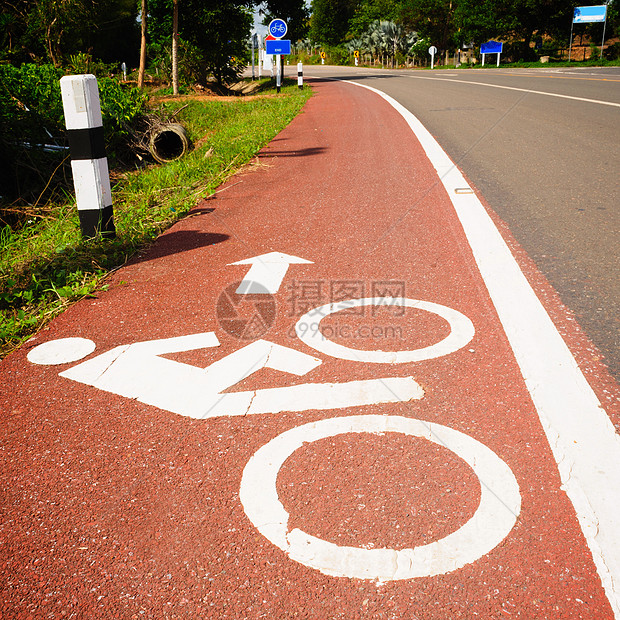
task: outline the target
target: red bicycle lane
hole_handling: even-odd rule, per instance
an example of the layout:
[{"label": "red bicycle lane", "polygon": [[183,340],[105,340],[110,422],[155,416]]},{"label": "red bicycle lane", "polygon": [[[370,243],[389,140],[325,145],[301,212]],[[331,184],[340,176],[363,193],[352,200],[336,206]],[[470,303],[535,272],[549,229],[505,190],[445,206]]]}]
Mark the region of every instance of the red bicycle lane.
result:
[{"label": "red bicycle lane", "polygon": [[[401,116],[374,94],[349,84],[319,83],[303,113],[264,150],[258,160],[160,238],[153,248],[110,277],[110,289],[73,307],[1,365],[3,426],[2,613],[5,617],[422,618],[470,617],[613,618],[614,614],[523,377],[452,204],[419,143]],[[248,278],[263,285],[259,292],[235,292]]]}]

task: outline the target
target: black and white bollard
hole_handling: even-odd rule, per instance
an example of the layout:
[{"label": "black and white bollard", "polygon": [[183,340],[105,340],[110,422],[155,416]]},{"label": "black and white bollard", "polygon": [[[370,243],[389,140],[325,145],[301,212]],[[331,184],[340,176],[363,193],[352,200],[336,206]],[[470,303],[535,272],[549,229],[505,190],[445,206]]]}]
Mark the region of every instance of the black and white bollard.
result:
[{"label": "black and white bollard", "polygon": [[94,75],[86,75],[64,76],[60,81],[63,106],[71,156],[71,164],[80,224],[83,237],[94,237],[100,234],[105,237],[115,237],[111,191],[108,166],[105,150],[103,126],[97,81]]},{"label": "black and white bollard", "polygon": [[301,62],[297,64],[298,80],[298,87],[300,90],[303,89],[303,65]]}]

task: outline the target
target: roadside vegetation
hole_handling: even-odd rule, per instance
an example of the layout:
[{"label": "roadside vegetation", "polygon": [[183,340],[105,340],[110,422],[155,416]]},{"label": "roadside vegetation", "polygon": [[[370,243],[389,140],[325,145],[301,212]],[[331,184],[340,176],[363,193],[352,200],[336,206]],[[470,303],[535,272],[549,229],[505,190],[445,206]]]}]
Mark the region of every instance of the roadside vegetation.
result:
[{"label": "roadside vegetation", "polygon": [[604,23],[578,24],[571,30],[574,7],[579,4],[560,0],[506,0],[500,3],[484,0],[313,0],[308,38],[298,42],[296,50],[301,60],[305,55],[307,62],[320,62],[320,51],[326,54],[325,61],[331,64],[353,64],[355,51],[359,54],[359,62],[364,65],[388,67],[425,66],[431,63],[428,50],[431,45],[437,48],[435,65],[480,64],[480,45],[490,40],[503,41],[502,63],[538,62],[541,58],[550,62],[567,60],[572,30],[573,37],[572,60],[578,63],[585,61],[617,61],[620,56],[620,6],[617,1],[608,3],[604,50],[600,58]]},{"label": "roadside vegetation", "polygon": [[[204,95],[230,95],[250,59],[253,10],[266,24],[274,17],[285,19],[294,51],[289,63],[326,63],[391,67],[427,65],[429,45],[437,46],[436,67],[473,67],[481,43],[493,38],[505,42],[502,65],[539,66],[541,58],[557,64],[566,61],[573,6],[565,0],[508,0],[499,4],[486,0],[299,0],[78,0],[10,0],[0,8],[0,171],[0,357],[11,351],[70,303],[105,287],[105,276],[211,193],[246,162],[299,112],[310,92],[287,82],[277,98],[269,81],[262,84],[259,96],[209,101]],[[107,153],[112,175],[116,240],[82,240],[74,197],[59,86],[61,75],[95,73],[99,84]],[[620,3],[608,4],[607,45],[600,51],[602,23],[576,28],[573,59],[581,64],[619,64]],[[178,160],[161,165],[150,161],[145,139],[154,122],[178,121],[186,127],[195,148]]]},{"label": "roadside vegetation", "polygon": [[20,204],[15,213],[5,204],[3,214],[5,221],[0,223],[0,356],[4,356],[17,347],[71,303],[104,288],[106,275],[123,264],[138,250],[147,245],[175,221],[183,217],[202,200],[212,196],[220,184],[254,158],[258,151],[295,117],[311,94],[309,89],[299,90],[293,80],[286,80],[278,97],[270,81],[264,80],[257,96],[213,99],[192,95],[157,103],[157,97],[153,98],[149,111],[164,119],[168,118],[184,124],[195,148],[180,159],[163,164],[117,167],[113,175],[114,218],[117,234],[115,240],[82,239],[75,202],[71,192],[60,185],[46,200],[34,201],[29,205]]},{"label": "roadside vegetation", "polygon": [[[298,113],[311,92],[286,83],[277,98],[269,80],[262,83],[257,96],[245,97],[235,89],[249,59],[253,9],[259,7],[265,21],[277,16],[288,20],[291,36],[301,37],[307,29],[308,9],[301,0],[102,0],[10,0],[0,7],[0,236],[0,357],[7,354],[73,301],[92,294],[104,286],[105,276],[213,192],[221,183],[245,164]],[[82,239],[75,200],[59,83],[62,75],[94,74],[98,80],[108,161],[111,173],[116,239]],[[182,123],[195,147],[178,160],[156,165],[147,146],[151,130],[164,122]]]}]

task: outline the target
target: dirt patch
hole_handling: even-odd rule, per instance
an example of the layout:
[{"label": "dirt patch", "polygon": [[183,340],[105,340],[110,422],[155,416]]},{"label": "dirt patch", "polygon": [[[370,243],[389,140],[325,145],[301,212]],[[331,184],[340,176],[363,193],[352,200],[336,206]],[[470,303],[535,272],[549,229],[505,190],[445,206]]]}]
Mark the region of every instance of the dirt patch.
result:
[{"label": "dirt patch", "polygon": [[198,100],[203,101],[211,100],[218,101],[234,101],[239,99],[250,100],[258,98],[271,97],[275,95],[260,94],[261,83],[257,81],[249,82],[242,80],[222,90],[216,84],[210,84],[206,86],[197,85],[192,93],[175,96],[169,94],[160,96],[156,93],[152,95],[152,99],[157,102]]}]

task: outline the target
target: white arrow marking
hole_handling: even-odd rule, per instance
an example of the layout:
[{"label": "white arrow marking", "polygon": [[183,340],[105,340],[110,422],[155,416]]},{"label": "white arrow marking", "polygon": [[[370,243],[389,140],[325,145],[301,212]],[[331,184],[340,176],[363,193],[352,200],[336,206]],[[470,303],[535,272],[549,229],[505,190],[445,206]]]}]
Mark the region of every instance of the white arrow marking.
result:
[{"label": "white arrow marking", "polygon": [[250,269],[240,284],[236,291],[237,294],[276,294],[288,270],[290,264],[312,264],[312,261],[277,252],[272,252],[263,255],[247,259],[230,264],[233,265],[251,265]]}]

